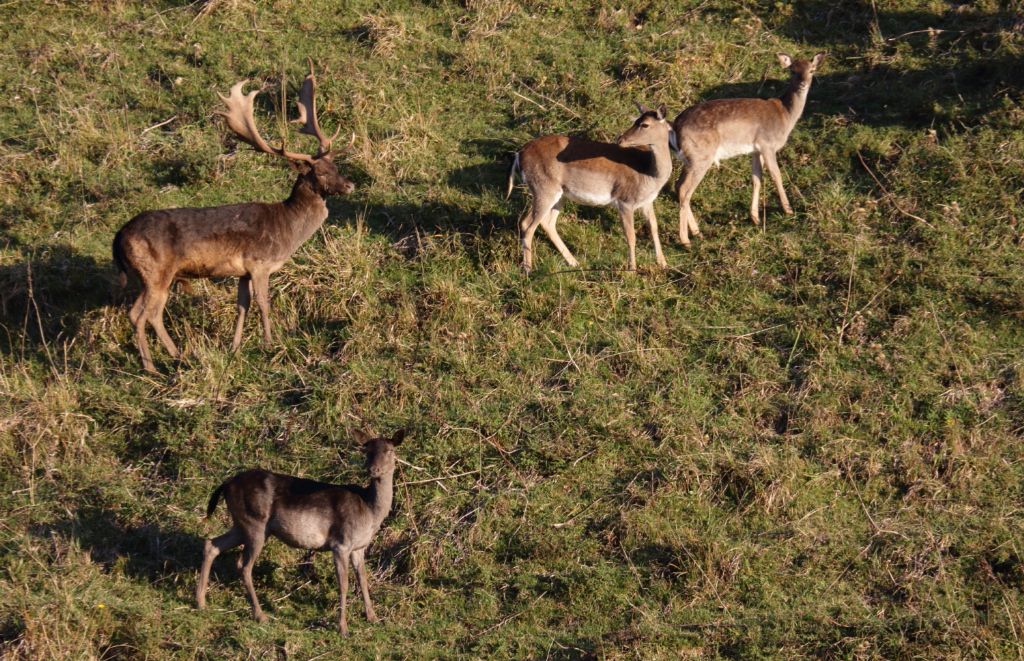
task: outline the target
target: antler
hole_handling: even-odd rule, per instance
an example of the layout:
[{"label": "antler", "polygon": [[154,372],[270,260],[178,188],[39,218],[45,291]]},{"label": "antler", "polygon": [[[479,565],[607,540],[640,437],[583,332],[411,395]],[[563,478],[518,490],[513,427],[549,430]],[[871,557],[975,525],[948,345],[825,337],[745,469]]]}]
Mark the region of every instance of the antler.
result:
[{"label": "antler", "polygon": [[[218,94],[227,107],[227,111],[215,111],[220,115],[224,116],[230,129],[242,140],[252,146],[257,150],[295,161],[313,162],[315,159],[307,154],[290,152],[285,150],[283,140],[281,148],[271,147],[260,134],[256,126],[254,115],[253,101],[259,91],[255,90],[243,95],[241,89],[249,80],[244,80],[235,84],[231,89],[228,97]],[[321,151],[323,151],[323,141],[321,137]]]},{"label": "antler", "polygon": [[300,116],[294,122],[304,125],[298,131],[317,138],[319,142],[319,151],[316,158],[320,158],[330,151],[332,142],[340,132],[340,127],[331,138],[325,138],[320,128],[316,111],[315,96],[316,84],[312,60],[308,58],[310,72],[305,78],[299,93],[298,107]]}]

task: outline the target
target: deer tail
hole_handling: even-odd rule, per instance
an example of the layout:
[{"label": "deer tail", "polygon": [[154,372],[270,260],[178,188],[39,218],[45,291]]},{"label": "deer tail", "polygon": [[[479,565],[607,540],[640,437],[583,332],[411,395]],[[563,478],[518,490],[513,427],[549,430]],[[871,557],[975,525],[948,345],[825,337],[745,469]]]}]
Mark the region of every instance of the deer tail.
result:
[{"label": "deer tail", "polygon": [[123,236],[122,231],[118,231],[114,238],[112,246],[112,252],[113,260],[119,272],[118,279],[120,287],[124,288],[127,284],[127,275],[128,267],[123,245]]},{"label": "deer tail", "polygon": [[509,170],[506,194],[504,199],[509,199],[513,190],[515,183],[515,176],[518,171],[521,175],[520,162],[520,155],[517,151],[514,156],[511,166]]},{"label": "deer tail", "polygon": [[210,498],[207,506],[206,515],[208,519],[214,512],[221,497],[223,491],[227,485],[227,482],[224,482],[215,489]]}]

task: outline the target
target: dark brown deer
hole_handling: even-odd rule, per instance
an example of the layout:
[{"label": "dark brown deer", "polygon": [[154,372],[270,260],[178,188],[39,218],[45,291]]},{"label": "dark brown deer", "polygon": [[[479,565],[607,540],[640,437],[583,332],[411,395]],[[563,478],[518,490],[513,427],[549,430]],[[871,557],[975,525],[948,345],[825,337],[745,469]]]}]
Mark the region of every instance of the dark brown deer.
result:
[{"label": "dark brown deer", "polygon": [[391,508],[393,496],[393,475],[396,459],[395,449],[405,437],[404,429],[387,438],[371,438],[358,430],[354,435],[364,448],[370,480],[369,486],[335,485],[259,470],[251,470],[240,473],[221,484],[212,494],[207,507],[207,517],[212,515],[222,495],[233,522],[232,528],[224,534],[206,541],[196,593],[197,608],[204,609],[212,561],[222,552],[243,544],[244,550],[239,562],[245,587],[251,603],[253,617],[260,622],[266,621],[253,585],[252,569],[268,536],[276,537],[292,547],[333,553],[340,594],[339,630],[347,636],[346,599],[350,559],[358,578],[368,621],[377,622],[370,598],[363,554]]},{"label": "dark brown deer", "polygon": [[232,351],[239,349],[245,319],[253,294],[261,311],[264,343],[271,344],[269,279],[322,224],[328,215],[325,197],[351,193],[355,185],[338,172],[330,152],[333,139],[322,134],[315,108],[315,79],[310,61],[310,71],[301,88],[298,100],[300,132],[316,137],[320,147],[315,156],[288,151],[269,146],[257,130],[252,103],[258,92],[241,93],[246,80],[233,85],[229,97],[221,96],[228,109],[220,112],[235,135],[259,151],[286,159],[298,175],[289,198],[282,203],[248,203],[206,208],[183,208],[148,211],[138,214],[117,232],[113,242],[113,256],[123,286],[129,273],[137,274],[143,290],[129,312],[144,369],[155,372],[146,337],[146,323],[151,324],[164,347],[174,359],[181,355],[163,325],[163,313],[172,283],[178,279],[225,277],[238,277],[237,316]]},{"label": "dark brown deer", "polygon": [[557,217],[566,198],[585,205],[598,206],[614,205],[617,209],[626,235],[628,250],[628,269],[636,269],[634,211],[639,208],[649,223],[658,266],[665,267],[667,263],[662,253],[653,202],[670,177],[672,170],[671,150],[675,145],[673,127],[665,120],[665,106],[652,110],[637,104],[640,114],[631,128],[619,137],[616,145],[560,135],[543,136],[528,143],[515,156],[509,175],[506,198],[512,193],[515,173],[520,172],[532,195],[532,210],[520,223],[524,270],[532,270],[532,245],[536,229],[541,226],[568,264],[577,268],[578,262],[560,238],[556,228]]},{"label": "dark brown deer", "polygon": [[759,222],[758,210],[763,167],[767,167],[775,186],[785,214],[793,213],[785,191],[775,153],[784,147],[793,128],[803,112],[814,73],[826,54],[819,51],[811,60],[795,60],[784,54],[778,54],[779,63],[791,71],[790,88],[779,98],[768,99],[750,98],[709,100],[690,107],[678,115],[673,122],[679,146],[679,154],[685,168],[677,183],[676,190],[679,203],[679,237],[682,244],[690,245],[689,232],[699,238],[700,231],[691,207],[692,195],[711,166],[731,157],[752,154],[753,188],[750,216],[756,226]]}]

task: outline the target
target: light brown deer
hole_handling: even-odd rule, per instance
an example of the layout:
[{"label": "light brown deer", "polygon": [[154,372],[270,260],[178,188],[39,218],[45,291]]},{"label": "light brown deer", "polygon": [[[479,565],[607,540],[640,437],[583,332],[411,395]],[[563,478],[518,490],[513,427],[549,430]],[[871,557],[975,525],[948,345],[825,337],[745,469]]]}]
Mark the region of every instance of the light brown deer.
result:
[{"label": "light brown deer", "polygon": [[237,316],[232,351],[239,349],[245,318],[253,294],[261,312],[264,343],[271,344],[269,279],[322,224],[328,215],[325,197],[351,193],[355,185],[339,173],[332,159],[331,148],[334,137],[326,138],[319,125],[315,104],[316,85],[311,61],[310,70],[303,83],[298,99],[300,132],[316,137],[320,146],[315,156],[288,151],[268,145],[255,125],[253,102],[258,92],[241,93],[246,81],[235,83],[228,97],[221,96],[228,110],[219,112],[235,135],[259,151],[286,159],[298,175],[288,199],[280,203],[246,203],[207,208],[183,208],[148,211],[138,214],[117,232],[113,242],[113,256],[124,286],[129,272],[138,275],[142,291],[129,312],[144,369],[155,372],[146,337],[146,324],[151,324],[164,347],[174,359],[181,355],[163,325],[163,313],[172,283],[177,279],[224,277],[238,277]]},{"label": "light brown deer", "polygon": [[557,233],[556,222],[565,198],[590,206],[616,206],[624,228],[628,247],[628,269],[636,269],[634,211],[639,209],[649,222],[657,263],[661,267],[668,266],[661,249],[653,202],[670,177],[672,169],[671,152],[675,145],[673,127],[666,121],[664,105],[653,111],[637,103],[640,114],[631,127],[613,144],[560,135],[547,135],[531,141],[516,154],[510,170],[506,198],[512,193],[516,171],[520,173],[532,196],[532,208],[520,224],[524,269],[529,273],[533,264],[533,240],[536,229],[541,226],[568,264],[577,268],[578,262]]},{"label": "light brown deer", "polygon": [[777,152],[784,147],[793,128],[803,112],[813,75],[826,54],[820,52],[811,60],[792,60],[788,55],[778,54],[779,63],[791,71],[790,86],[780,98],[765,99],[751,98],[710,100],[694,105],[680,113],[673,122],[679,146],[679,155],[684,164],[684,171],[677,182],[676,191],[679,204],[679,238],[683,245],[690,245],[689,232],[699,238],[700,230],[691,207],[692,195],[711,166],[736,156],[752,154],[753,188],[750,215],[755,226],[760,222],[758,210],[763,167],[767,167],[776,188],[784,212],[789,215],[793,212],[786,194],[776,157]]},{"label": "light brown deer", "polygon": [[364,560],[365,551],[391,508],[393,497],[393,476],[396,459],[395,447],[404,440],[405,430],[400,430],[390,438],[372,438],[360,431],[354,433],[366,453],[366,467],[370,477],[369,486],[335,485],[259,470],[251,470],[240,473],[221,484],[211,495],[207,508],[207,517],[212,515],[222,495],[233,522],[231,529],[216,538],[205,540],[202,564],[196,590],[197,609],[204,609],[210,573],[214,559],[220,554],[239,545],[245,545],[239,565],[255,619],[263,623],[267,619],[260,606],[252,580],[252,570],[267,538],[276,537],[294,548],[332,552],[340,591],[339,629],[344,636],[348,634],[346,611],[349,560],[355,569],[363,599],[367,619],[372,623],[378,621],[370,598]]}]

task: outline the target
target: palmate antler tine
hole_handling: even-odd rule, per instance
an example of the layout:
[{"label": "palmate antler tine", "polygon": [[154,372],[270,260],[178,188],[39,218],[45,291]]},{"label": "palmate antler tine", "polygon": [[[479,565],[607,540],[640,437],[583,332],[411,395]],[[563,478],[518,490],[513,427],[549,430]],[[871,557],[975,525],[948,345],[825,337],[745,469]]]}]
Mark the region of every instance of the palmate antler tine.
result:
[{"label": "palmate antler tine", "polygon": [[242,80],[233,86],[228,97],[218,94],[228,110],[215,112],[224,116],[230,130],[234,132],[239,138],[259,151],[279,156],[290,160],[312,162],[313,158],[306,154],[289,152],[284,149],[283,144],[281,148],[276,148],[269,145],[259,132],[255,122],[253,102],[259,90],[254,90],[247,94],[242,94],[242,88],[249,80]]},{"label": "palmate antler tine", "polygon": [[301,87],[298,100],[299,116],[295,122],[301,124],[300,132],[317,138],[319,146],[318,158],[326,154],[330,151],[333,140],[337,133],[329,139],[325,137],[319,125],[315,99],[316,84],[312,60],[308,58],[310,72],[305,78]]}]

